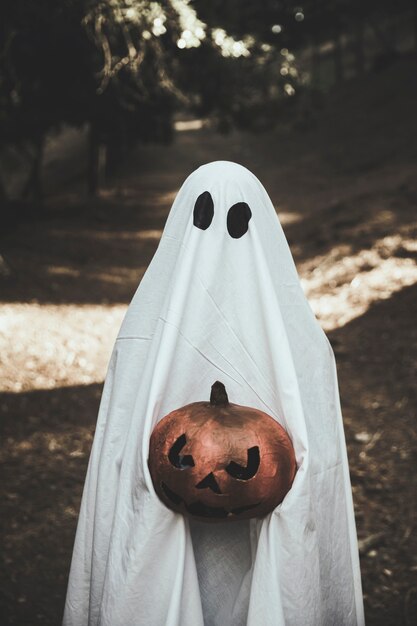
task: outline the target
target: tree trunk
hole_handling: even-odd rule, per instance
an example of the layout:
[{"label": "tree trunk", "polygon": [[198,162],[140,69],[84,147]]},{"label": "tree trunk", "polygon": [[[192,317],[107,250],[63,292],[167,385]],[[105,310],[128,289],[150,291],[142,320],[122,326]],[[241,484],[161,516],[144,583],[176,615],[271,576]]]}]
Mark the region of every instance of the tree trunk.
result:
[{"label": "tree trunk", "polygon": [[395,50],[390,36],[384,33],[376,19],[371,16],[368,16],[368,21],[371,27],[375,37],[376,41],[380,44],[383,54],[388,55],[393,55],[395,52]]},{"label": "tree trunk", "polygon": [[336,23],[334,34],[334,59],[335,81],[337,84],[343,82],[344,78],[343,50],[342,42],[340,24]]},{"label": "tree trunk", "polygon": [[314,89],[318,88],[319,82],[319,61],[318,46],[316,42],[315,42],[313,37],[311,44],[311,84]]},{"label": "tree trunk", "polygon": [[413,14],[414,34],[414,48],[416,55],[417,53],[417,0],[413,0]]},{"label": "tree trunk", "polygon": [[102,142],[96,125],[92,122],[90,123],[89,138],[89,152],[88,175],[88,191],[90,195],[95,195],[103,185],[105,183],[105,179],[107,155],[107,150],[106,145]]},{"label": "tree trunk", "polygon": [[44,148],[44,136],[39,136],[34,143],[35,150],[28,178],[23,190],[22,195],[23,199],[28,198],[40,204],[42,203],[44,197],[42,179],[42,171]]},{"label": "tree trunk", "polygon": [[7,202],[8,198],[8,194],[2,178],[1,173],[0,174],[0,204]]},{"label": "tree trunk", "polygon": [[320,81],[319,70],[319,65],[320,61],[319,54],[319,38],[318,33],[319,23],[317,19],[317,4],[313,3],[311,7],[311,25],[310,29],[311,61],[311,85],[314,90],[318,89]]},{"label": "tree trunk", "polygon": [[364,38],[364,31],[362,17],[358,17],[355,24],[354,41],[355,67],[357,75],[362,75],[365,70]]}]

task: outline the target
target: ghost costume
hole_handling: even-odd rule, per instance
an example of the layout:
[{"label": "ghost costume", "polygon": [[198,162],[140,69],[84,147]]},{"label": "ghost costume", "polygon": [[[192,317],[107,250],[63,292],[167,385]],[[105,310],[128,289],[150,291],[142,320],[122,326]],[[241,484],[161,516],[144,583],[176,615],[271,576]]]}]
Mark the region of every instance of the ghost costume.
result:
[{"label": "ghost costume", "polygon": [[[258,179],[243,166],[221,160],[199,168],[187,178],[174,201],[158,249],[128,309],[113,350],[104,387],[83,494],[71,566],[63,625],[70,626],[351,626],[364,624],[357,542],[346,451],[333,352],[302,291],[292,256],[272,203]],[[206,398],[214,380],[225,383],[231,402],[260,409],[278,420],[292,438],[298,469],[292,488],[279,506],[265,518],[225,523],[196,522],[167,508],[156,496],[147,464],[150,434],[157,422],[174,409]]]}]

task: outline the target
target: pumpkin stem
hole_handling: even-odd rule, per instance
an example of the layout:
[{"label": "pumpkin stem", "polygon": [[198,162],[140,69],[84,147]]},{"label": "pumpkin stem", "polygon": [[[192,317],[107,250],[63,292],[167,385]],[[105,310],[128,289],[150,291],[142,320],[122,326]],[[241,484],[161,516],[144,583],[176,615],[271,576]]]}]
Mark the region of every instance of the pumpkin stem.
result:
[{"label": "pumpkin stem", "polygon": [[211,386],[210,404],[214,406],[224,406],[229,404],[228,396],[224,384],[218,381],[217,381]]}]

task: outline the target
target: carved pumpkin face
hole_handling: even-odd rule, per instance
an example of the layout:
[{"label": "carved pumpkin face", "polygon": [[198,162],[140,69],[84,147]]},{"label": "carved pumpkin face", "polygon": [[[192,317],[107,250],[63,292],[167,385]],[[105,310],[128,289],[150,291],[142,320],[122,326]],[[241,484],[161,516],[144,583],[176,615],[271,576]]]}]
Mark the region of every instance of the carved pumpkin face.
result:
[{"label": "carved pumpkin face", "polygon": [[157,424],[151,436],[148,464],[156,493],[169,508],[206,521],[230,521],[264,516],[281,503],[290,488],[296,472],[296,464],[292,444],[286,432],[272,417],[256,409],[229,403],[224,385],[218,382],[213,385],[210,402],[195,402],[170,413]]}]

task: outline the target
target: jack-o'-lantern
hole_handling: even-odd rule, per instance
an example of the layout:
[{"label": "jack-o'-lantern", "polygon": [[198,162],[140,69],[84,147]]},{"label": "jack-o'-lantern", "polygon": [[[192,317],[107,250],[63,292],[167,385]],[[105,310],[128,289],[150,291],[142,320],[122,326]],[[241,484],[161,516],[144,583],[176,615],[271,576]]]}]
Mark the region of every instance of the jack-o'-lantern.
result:
[{"label": "jack-o'-lantern", "polygon": [[151,435],[148,464],[156,493],[167,507],[206,521],[230,521],[264,516],[280,504],[291,487],[296,471],[296,461],[291,441],[285,430],[274,418],[257,409],[230,403],[224,385],[217,381],[212,387],[210,402],[195,402],[171,412],[157,424]]}]

